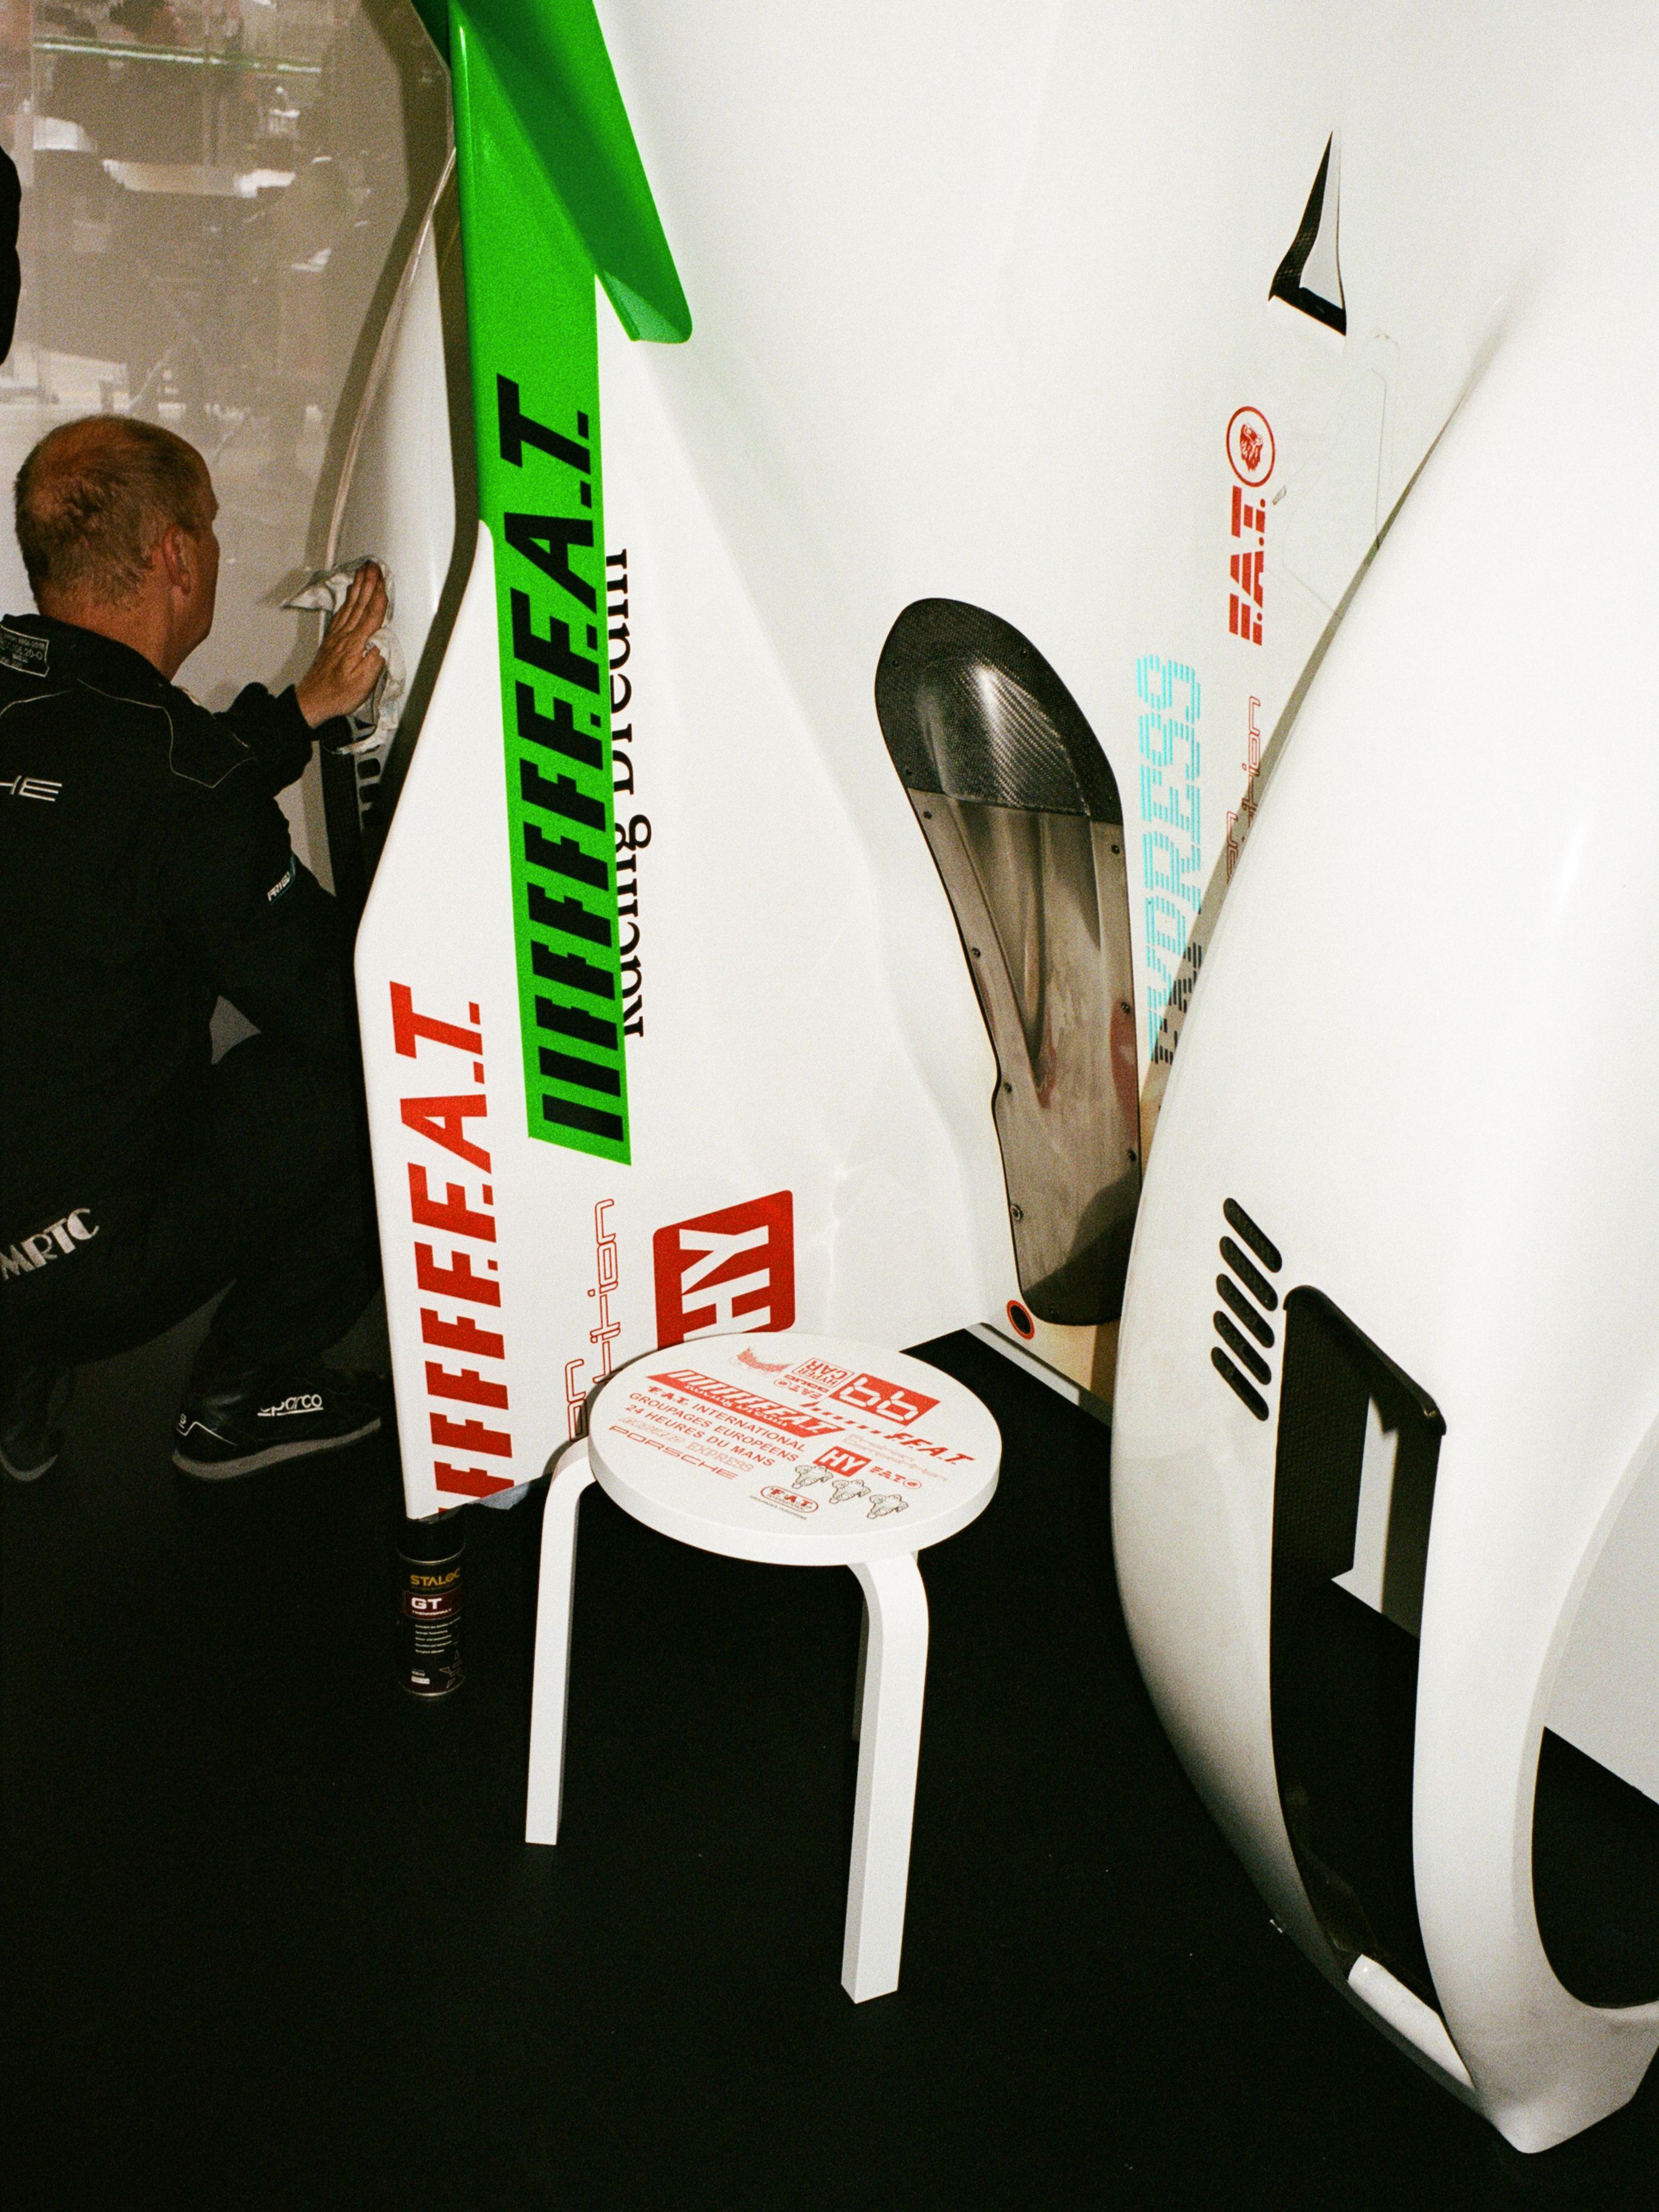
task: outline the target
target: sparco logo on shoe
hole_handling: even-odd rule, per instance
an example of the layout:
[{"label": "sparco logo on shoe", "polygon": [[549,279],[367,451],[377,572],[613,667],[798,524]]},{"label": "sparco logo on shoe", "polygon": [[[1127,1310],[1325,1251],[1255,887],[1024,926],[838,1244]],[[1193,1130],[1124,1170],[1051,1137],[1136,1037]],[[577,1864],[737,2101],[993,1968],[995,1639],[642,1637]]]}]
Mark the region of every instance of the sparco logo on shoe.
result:
[{"label": "sparco logo on shoe", "polygon": [[323,1410],[323,1399],[319,1394],[314,1392],[294,1393],[283,1401],[259,1409],[257,1417],[260,1419],[319,1413]]},{"label": "sparco logo on shoe", "polygon": [[0,1279],[36,1271],[61,1255],[73,1255],[80,1245],[88,1242],[100,1232],[96,1224],[90,1224],[90,1209],[82,1206],[70,1212],[40,1231],[13,1243],[9,1248],[0,1248]]}]

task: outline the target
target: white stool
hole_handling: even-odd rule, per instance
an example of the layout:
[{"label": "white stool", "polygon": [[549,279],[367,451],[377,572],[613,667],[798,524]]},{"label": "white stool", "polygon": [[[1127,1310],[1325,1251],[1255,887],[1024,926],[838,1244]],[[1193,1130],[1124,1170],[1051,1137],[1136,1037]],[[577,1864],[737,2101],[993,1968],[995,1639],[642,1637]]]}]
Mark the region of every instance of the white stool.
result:
[{"label": "white stool", "polygon": [[699,1338],[635,1361],[609,1378],[590,1407],[588,1433],[561,1456],[547,1496],[541,1557],[526,1840],[554,1844],[560,1820],[577,1512],[581,1493],[592,1480],[632,1516],[671,1538],[732,1558],[790,1565],[851,1567],[866,1596],[858,1777],[842,1980],[855,2002],[891,1992],[898,1984],[927,1658],[927,1611],[915,1553],[955,1534],[981,1512],[996,1488],[1001,1438],[988,1411],[955,1380],[912,1358],[846,1340],[789,1333]]}]

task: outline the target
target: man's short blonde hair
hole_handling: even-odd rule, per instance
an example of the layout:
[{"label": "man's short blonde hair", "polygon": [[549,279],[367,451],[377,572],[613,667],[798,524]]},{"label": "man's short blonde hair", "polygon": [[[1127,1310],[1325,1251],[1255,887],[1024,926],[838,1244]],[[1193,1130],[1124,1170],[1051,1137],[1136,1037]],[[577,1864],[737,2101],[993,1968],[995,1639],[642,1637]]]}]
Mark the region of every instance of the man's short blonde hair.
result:
[{"label": "man's short blonde hair", "polygon": [[38,602],[42,591],[115,605],[139,588],[156,545],[167,530],[175,526],[194,533],[209,526],[216,507],[207,465],[196,448],[166,428],[130,416],[94,416],[57,427],[34,445],[17,474],[15,493],[16,534],[29,580]]}]

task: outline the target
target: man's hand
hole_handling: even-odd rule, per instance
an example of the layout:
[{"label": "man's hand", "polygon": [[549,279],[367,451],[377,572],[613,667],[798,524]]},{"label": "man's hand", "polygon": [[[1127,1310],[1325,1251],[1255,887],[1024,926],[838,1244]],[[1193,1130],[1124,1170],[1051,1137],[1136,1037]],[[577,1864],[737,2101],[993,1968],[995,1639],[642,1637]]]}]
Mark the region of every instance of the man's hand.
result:
[{"label": "man's hand", "polygon": [[369,696],[384,668],[384,659],[368,642],[384,624],[387,606],[386,587],[378,566],[367,562],[354,575],[343,604],[331,619],[324,640],[308,671],[295,686],[296,700],[305,720],[313,729],[331,718],[351,714]]}]

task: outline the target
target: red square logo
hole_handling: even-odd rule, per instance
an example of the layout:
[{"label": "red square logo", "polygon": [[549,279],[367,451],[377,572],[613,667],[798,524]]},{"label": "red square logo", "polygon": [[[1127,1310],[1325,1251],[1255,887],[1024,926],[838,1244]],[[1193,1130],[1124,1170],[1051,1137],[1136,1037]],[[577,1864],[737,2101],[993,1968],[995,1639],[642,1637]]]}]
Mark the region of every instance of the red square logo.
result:
[{"label": "red square logo", "polygon": [[653,1240],[658,1345],[664,1347],[703,1335],[734,1331],[775,1331],[790,1328],[795,1315],[792,1194],[787,1190],[659,1229]]},{"label": "red square logo", "polygon": [[829,1448],[812,1463],[836,1475],[846,1477],[858,1474],[869,1465],[868,1456],[837,1446]]}]

